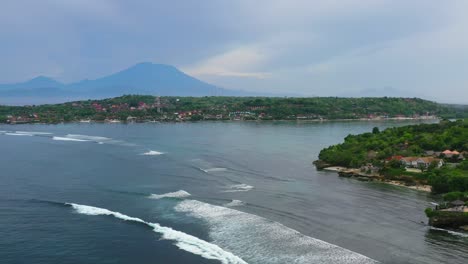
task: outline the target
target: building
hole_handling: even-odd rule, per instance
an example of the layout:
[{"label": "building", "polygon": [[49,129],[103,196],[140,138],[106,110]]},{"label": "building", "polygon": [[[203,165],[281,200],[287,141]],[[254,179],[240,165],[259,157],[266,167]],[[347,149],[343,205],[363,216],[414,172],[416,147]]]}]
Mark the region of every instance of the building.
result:
[{"label": "building", "polygon": [[444,151],[439,154],[443,155],[446,158],[456,158],[461,160],[465,158],[464,157],[463,154],[455,150],[452,151],[447,149],[447,150]]},{"label": "building", "polygon": [[401,157],[400,162],[406,167],[412,167],[416,168],[423,167],[428,168],[432,163],[436,163],[436,165],[439,169],[444,164],[443,160],[433,157]]}]

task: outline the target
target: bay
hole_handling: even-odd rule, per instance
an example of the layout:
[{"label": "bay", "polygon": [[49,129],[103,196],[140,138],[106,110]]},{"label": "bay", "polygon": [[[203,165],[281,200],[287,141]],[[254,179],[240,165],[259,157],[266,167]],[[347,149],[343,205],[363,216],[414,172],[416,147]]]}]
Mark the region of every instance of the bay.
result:
[{"label": "bay", "polygon": [[317,172],[312,164],[321,148],[341,142],[346,135],[371,131],[374,126],[381,128],[411,124],[415,121],[364,121],[311,123],[285,122],[222,122],[147,124],[80,124],[0,126],[0,159],[0,259],[5,263],[240,263],[357,263],[464,263],[468,257],[468,239],[465,234],[430,229],[423,211],[435,198],[426,193],[380,183],[370,183],[340,178],[333,172]]}]

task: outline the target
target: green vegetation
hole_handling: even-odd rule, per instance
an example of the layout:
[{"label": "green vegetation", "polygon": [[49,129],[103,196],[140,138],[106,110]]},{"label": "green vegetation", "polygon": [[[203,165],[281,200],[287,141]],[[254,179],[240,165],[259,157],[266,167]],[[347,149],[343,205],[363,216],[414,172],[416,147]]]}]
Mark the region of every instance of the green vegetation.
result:
[{"label": "green vegetation", "polygon": [[[468,116],[468,108],[458,107],[453,107],[415,98],[347,98],[325,97],[298,98],[260,97],[160,97],[160,113],[155,105],[156,96],[126,95],[120,97],[101,100],[90,100],[51,105],[27,106],[22,107],[12,106],[0,106],[0,122],[4,123],[13,120],[17,123],[24,122],[38,122],[51,123],[76,121],[82,119],[89,119],[97,121],[108,119],[126,120],[130,116],[135,117],[137,121],[152,120],[171,121],[176,119],[183,120],[223,120],[227,119],[246,120],[323,120],[373,118],[416,118],[428,116],[451,117]],[[174,113],[182,113],[181,117],[176,117]],[[379,133],[378,129],[373,133]]]},{"label": "green vegetation", "polygon": [[429,219],[429,223],[431,226],[442,227],[457,228],[468,225],[468,212],[447,211],[435,210],[431,208],[427,208],[425,211],[426,215]]},{"label": "green vegetation", "polygon": [[444,201],[448,201],[449,202],[457,200],[468,201],[468,192],[450,192],[443,195],[443,197]]},{"label": "green vegetation", "polygon": [[[462,153],[468,152],[468,122],[461,120],[451,122],[446,120],[436,124],[424,124],[393,128],[382,131],[374,128],[372,133],[366,133],[358,135],[348,135],[342,144],[334,145],[322,150],[319,155],[319,160],[323,163],[335,166],[340,166],[352,168],[357,168],[370,163],[380,168],[379,172],[385,179],[402,181],[410,185],[417,183],[431,184],[433,193],[462,192],[468,192],[468,161],[464,160]],[[401,162],[401,157],[420,157],[429,156],[428,152],[441,152],[447,149],[456,150],[462,154],[448,157],[441,154],[438,158],[442,158],[445,162],[443,166],[438,166],[437,158],[431,157],[432,162],[427,166],[418,167],[422,172],[407,171],[406,166]],[[399,155],[400,159],[393,158]]]}]

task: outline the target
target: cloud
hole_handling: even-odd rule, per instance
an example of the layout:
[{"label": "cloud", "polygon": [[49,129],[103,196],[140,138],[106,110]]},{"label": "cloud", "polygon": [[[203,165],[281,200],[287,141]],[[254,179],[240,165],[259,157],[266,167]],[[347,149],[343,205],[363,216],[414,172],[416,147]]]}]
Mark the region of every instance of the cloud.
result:
[{"label": "cloud", "polygon": [[242,89],[264,92],[288,90],[295,93],[317,95],[338,95],[353,91],[391,86],[401,90],[410,89],[447,101],[452,100],[451,94],[458,94],[457,98],[468,98],[464,69],[468,68],[468,19],[465,14],[468,7],[467,1],[459,0],[444,2],[419,0],[409,1],[377,0],[257,0],[220,1],[108,0],[42,0],[8,0],[0,2],[0,56],[2,60],[0,67],[0,83],[24,80],[38,74],[50,75],[64,81],[74,81],[85,78],[95,78],[143,61],[172,64],[201,79],[227,88]]},{"label": "cloud", "polygon": [[257,72],[251,70],[267,63],[268,59],[268,55],[265,53],[255,48],[247,47],[242,47],[227,51],[221,54],[216,55],[201,61],[192,66],[182,68],[183,71],[195,76],[202,76],[206,75],[213,76],[237,77],[248,78],[257,78],[261,79],[269,77],[271,74],[267,72]]}]

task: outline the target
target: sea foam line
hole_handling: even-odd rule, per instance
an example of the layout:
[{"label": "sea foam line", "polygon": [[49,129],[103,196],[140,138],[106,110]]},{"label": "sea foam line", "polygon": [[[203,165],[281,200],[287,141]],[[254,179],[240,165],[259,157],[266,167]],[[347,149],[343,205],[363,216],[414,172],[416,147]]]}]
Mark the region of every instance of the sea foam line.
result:
[{"label": "sea foam line", "polygon": [[217,167],[213,168],[210,168],[206,169],[198,168],[202,171],[206,173],[215,172],[227,171],[227,168]]},{"label": "sea foam line", "polygon": [[439,231],[443,231],[448,233],[454,235],[466,238],[468,238],[468,233],[463,233],[449,230],[440,228],[432,227],[430,227],[430,229]]},{"label": "sea foam line", "polygon": [[174,207],[175,211],[180,212],[204,221],[208,224],[210,236],[216,244],[243,258],[245,260],[254,263],[282,264],[287,263],[320,263],[363,264],[376,263],[378,262],[358,253],[340,247],[302,234],[295,230],[273,221],[251,214],[242,212],[234,209],[210,204],[194,200],[183,200]]},{"label": "sea foam line", "polygon": [[252,190],[254,187],[250,185],[246,184],[235,184],[237,185],[232,185],[227,188],[229,189],[222,191],[225,192],[244,192]]},{"label": "sea foam line", "polygon": [[61,141],[66,141],[83,142],[89,142],[89,140],[80,139],[72,138],[64,137],[54,136],[53,135],[52,140]]},{"label": "sea foam line", "polygon": [[69,138],[83,140],[97,142],[95,143],[102,144],[109,144],[125,146],[129,146],[132,147],[137,145],[130,143],[120,140],[116,140],[111,138],[100,136],[94,136],[78,134],[68,134],[64,137]]},{"label": "sea foam line", "polygon": [[105,137],[97,136],[93,136],[77,134],[67,134],[66,137],[69,138],[79,139],[91,141],[109,141],[113,139]]},{"label": "sea foam line", "polygon": [[189,197],[191,194],[183,190],[178,190],[180,191],[166,193],[164,194],[151,194],[151,195],[147,197],[153,199],[170,198],[180,198]]},{"label": "sea foam line", "polygon": [[232,202],[226,203],[222,206],[230,207],[241,206],[245,204],[243,201],[239,200],[232,199],[234,200],[230,201]]},{"label": "sea foam line", "polygon": [[145,155],[150,156],[161,155],[165,153],[157,151],[151,150],[150,151],[143,153],[140,155]]},{"label": "sea foam line", "polygon": [[161,239],[167,240],[175,242],[174,245],[180,249],[200,256],[204,258],[218,260],[224,264],[246,264],[246,262],[237,256],[229,252],[224,250],[218,246],[188,234],[173,229],[169,227],[164,227],[157,223],[147,222],[139,218],[128,216],[118,212],[111,211],[107,209],[90,206],[71,203],[66,203],[66,205],[70,205],[77,213],[94,216],[99,215],[106,215],[127,221],[137,222],[153,228],[153,231],[162,235]]},{"label": "sea foam line", "polygon": [[4,135],[17,136],[34,136],[31,134],[18,133],[14,133],[8,132],[3,134],[6,134]]},{"label": "sea foam line", "polygon": [[42,132],[26,131],[15,131],[15,133],[20,134],[36,135],[50,135],[54,133],[46,132]]}]

